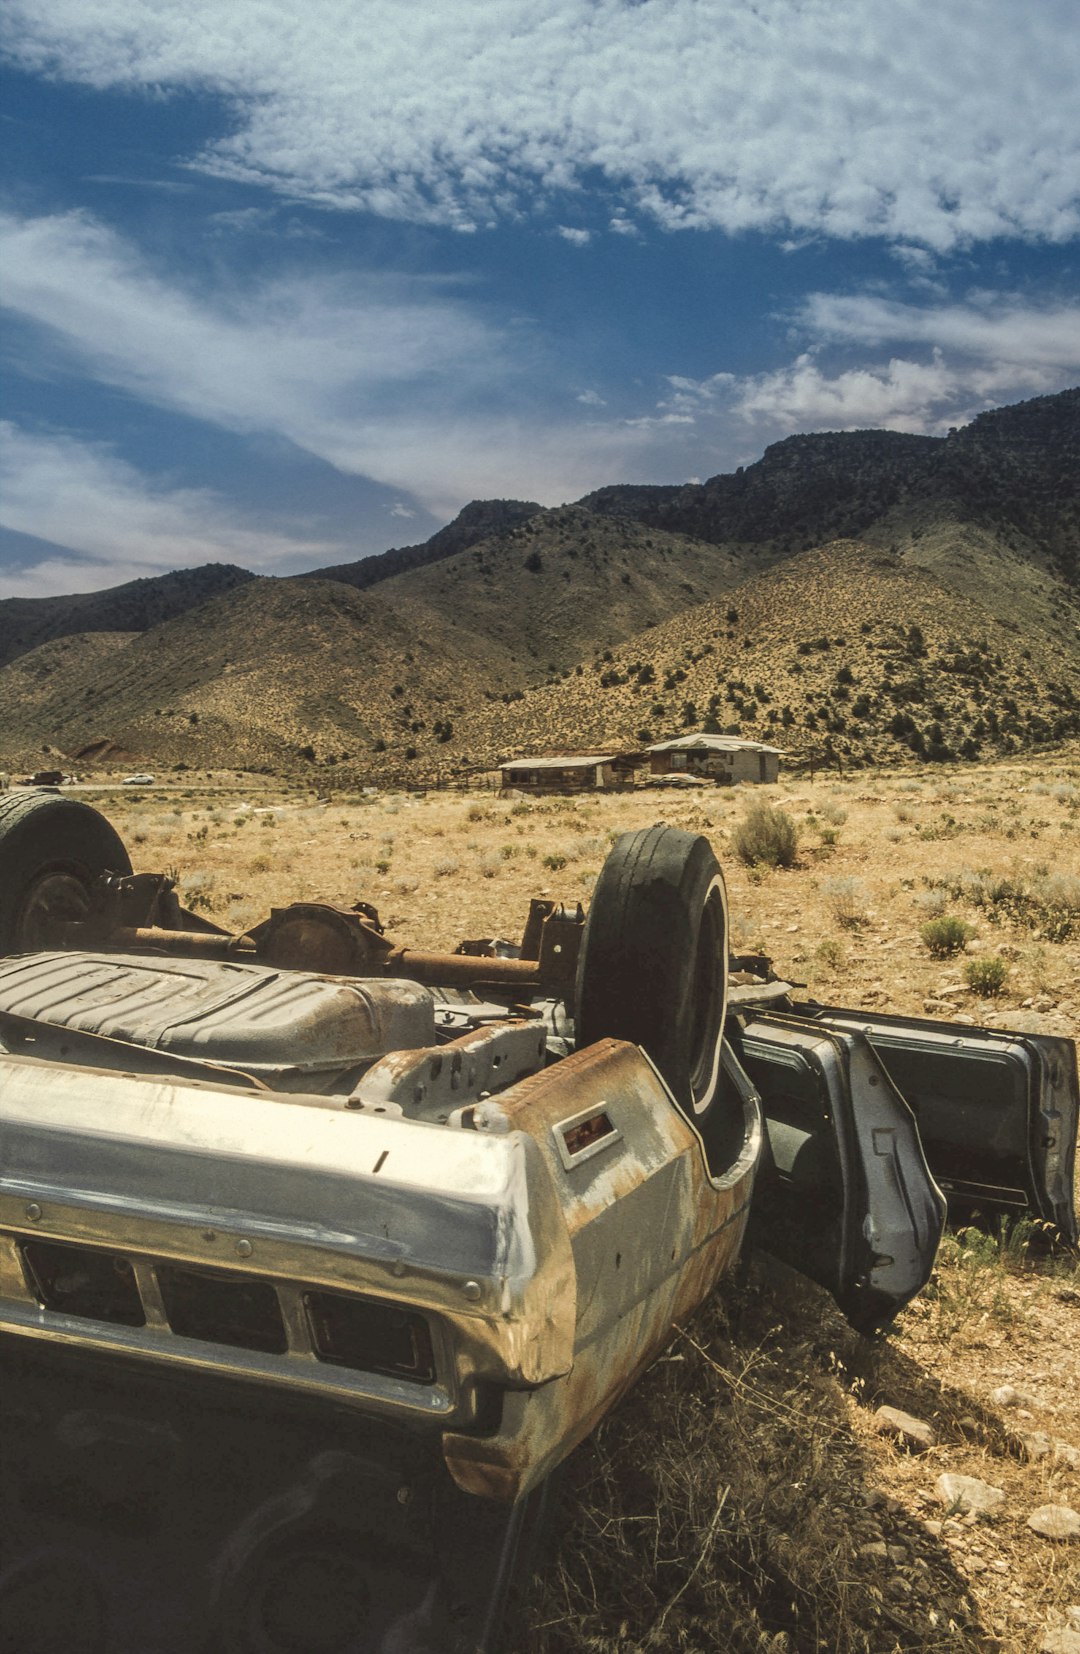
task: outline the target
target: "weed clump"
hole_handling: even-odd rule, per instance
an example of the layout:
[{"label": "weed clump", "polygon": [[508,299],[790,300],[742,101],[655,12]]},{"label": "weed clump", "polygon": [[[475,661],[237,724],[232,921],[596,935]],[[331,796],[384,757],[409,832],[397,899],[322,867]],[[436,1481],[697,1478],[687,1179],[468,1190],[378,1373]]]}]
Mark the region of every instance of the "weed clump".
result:
[{"label": "weed clump", "polygon": [[755,804],[750,806],[742,819],[735,825],[732,835],[732,845],[740,860],[748,866],[764,865],[776,868],[790,868],[795,864],[798,841],[798,829],[792,817],[779,807],[763,804]]},{"label": "weed clump", "polygon": [[1003,987],[1008,975],[1008,966],[1005,960],[996,956],[972,959],[964,967],[964,977],[969,987],[982,998],[996,997]]},{"label": "weed clump", "polygon": [[930,953],[937,958],[946,958],[963,951],[973,933],[972,929],[965,921],[954,915],[944,914],[926,921],[920,928],[920,937]]},{"label": "weed clump", "polygon": [[930,1334],[944,1344],[975,1330],[989,1320],[1006,1327],[1018,1318],[1006,1289],[1010,1265],[1022,1259],[1023,1233],[1014,1240],[1004,1228],[995,1236],[972,1226],[943,1235],[932,1278],[922,1294],[930,1315]]},{"label": "weed clump", "polygon": [[822,887],[822,893],[827,900],[835,922],[844,929],[855,930],[862,928],[867,922],[867,892],[861,882],[851,877],[840,877],[825,881]]}]

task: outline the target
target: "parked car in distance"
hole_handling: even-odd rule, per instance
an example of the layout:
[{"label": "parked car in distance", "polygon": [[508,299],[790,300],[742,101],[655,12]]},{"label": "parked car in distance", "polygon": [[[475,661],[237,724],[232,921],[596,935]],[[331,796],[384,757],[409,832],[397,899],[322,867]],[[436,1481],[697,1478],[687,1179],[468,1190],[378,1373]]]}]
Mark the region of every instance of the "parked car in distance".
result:
[{"label": "parked car in distance", "polygon": [[153,775],[146,773],[136,773],[123,778],[122,785],[131,786],[137,785],[141,786],[152,785],[155,779]]}]

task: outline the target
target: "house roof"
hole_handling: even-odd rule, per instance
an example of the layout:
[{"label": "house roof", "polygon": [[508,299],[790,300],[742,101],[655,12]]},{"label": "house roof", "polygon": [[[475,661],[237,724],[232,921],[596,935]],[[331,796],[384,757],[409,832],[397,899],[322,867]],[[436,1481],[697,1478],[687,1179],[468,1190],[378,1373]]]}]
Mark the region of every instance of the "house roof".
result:
[{"label": "house roof", "polygon": [[536,758],[521,758],[504,761],[498,765],[500,770],[566,769],[590,767],[611,763],[617,755],[613,754],[603,755],[570,755]]},{"label": "house roof", "polygon": [[692,749],[725,752],[747,751],[781,754],[782,750],[765,743],[731,736],[698,733],[651,744],[647,749],[650,753]]}]

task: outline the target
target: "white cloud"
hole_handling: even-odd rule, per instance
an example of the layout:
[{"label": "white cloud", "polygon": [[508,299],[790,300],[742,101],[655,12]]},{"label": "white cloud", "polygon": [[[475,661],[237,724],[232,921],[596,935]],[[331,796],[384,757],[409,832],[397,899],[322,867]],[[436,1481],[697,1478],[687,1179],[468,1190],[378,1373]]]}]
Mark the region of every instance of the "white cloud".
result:
[{"label": "white cloud", "polygon": [[[1037,305],[1011,294],[975,293],[964,302],[917,306],[874,295],[812,294],[801,307],[800,323],[817,338],[872,349],[895,339],[953,352],[982,365],[996,377],[1003,373],[1048,374],[1053,380],[1080,368],[1080,304],[1060,302]],[[1038,383],[1037,379],[1024,379],[1020,383]]]},{"label": "white cloud", "polygon": [[[565,419],[559,407],[546,417],[536,403],[537,350],[530,329],[519,324],[502,332],[434,278],[283,279],[258,288],[200,298],[158,275],[114,234],[80,213],[25,221],[0,215],[4,244],[0,299],[35,328],[32,371],[79,372],[149,402],[241,433],[272,432],[350,474],[363,475],[420,499],[437,517],[451,517],[469,498],[515,494],[555,504],[605,480],[612,464],[622,473],[639,449],[629,427]],[[25,531],[53,539],[52,530],[38,526]]]},{"label": "white cloud", "polygon": [[409,519],[416,517],[417,512],[400,501],[396,501],[389,509],[389,514],[394,517],[398,518]]},{"label": "white cloud", "polygon": [[606,406],[606,401],[595,390],[589,389],[577,395],[575,399],[579,404],[590,407],[602,407]]},{"label": "white cloud", "polygon": [[[158,275],[120,238],[83,214],[71,213],[31,221],[0,214],[3,249],[0,301],[43,330],[54,370],[73,369],[132,393],[144,401],[242,432],[273,431],[349,473],[370,475],[410,492],[435,489],[433,509],[445,504],[445,468],[435,454],[430,465],[420,440],[407,441],[414,408],[426,442],[441,443],[440,421],[478,395],[497,402],[510,371],[528,366],[530,345],[527,330],[515,330],[513,360],[501,334],[433,278],[295,277],[200,298]],[[461,488],[468,489],[469,464],[461,473]],[[35,371],[43,359],[36,339]],[[479,467],[490,473],[490,455]]]},{"label": "white cloud", "polygon": [[456,0],[450,9],[434,0],[367,0],[361,8],[310,0],[299,23],[291,0],[190,0],[182,7],[140,0],[9,0],[8,49],[23,66],[93,86],[152,91],[182,87],[227,100],[229,130],[193,160],[204,169],[316,202],[468,229],[597,180],[613,210],[612,229],[632,229],[627,213],[648,214],[669,228],[773,229],[847,237],[874,235],[939,249],[1002,235],[1064,239],[1079,228],[1080,139],[1075,91],[1080,81],[1080,39],[1073,0],[983,0],[944,6],[937,0],[754,0]]},{"label": "white cloud", "polygon": [[302,442],[322,452],[316,429],[323,426],[323,443],[338,439],[360,395],[437,382],[448,374],[460,385],[471,360],[480,359],[489,376],[500,348],[497,334],[427,279],[297,278],[217,293],[210,303],[157,276],[120,238],[84,214],[70,213],[26,221],[0,213],[4,252],[0,296],[7,307],[48,328],[78,362],[101,379],[133,391],[145,399],[247,430],[274,427]]},{"label": "white cloud", "polygon": [[223,561],[267,570],[284,561],[317,560],[341,548],[326,541],[292,539],[247,527],[209,490],[171,489],[147,479],[103,445],[88,444],[61,433],[32,433],[5,421],[0,424],[0,522],[6,528],[65,546],[80,555],[68,561],[51,556],[27,570],[0,570],[0,596],[43,595],[51,591],[92,590],[177,567]]},{"label": "white cloud", "polygon": [[591,240],[591,234],[588,230],[559,225],[558,233],[562,238],[575,245],[582,246],[587,245]]},{"label": "white cloud", "polygon": [[[735,410],[747,420],[798,431],[876,428],[923,432],[956,422],[951,411],[967,389],[937,353],[929,363],[894,358],[880,367],[849,369],[828,375],[806,354],[782,370],[744,381],[734,404]],[[940,410],[949,409],[948,418]]]},{"label": "white cloud", "polygon": [[985,408],[1067,388],[1080,376],[1080,306],[1061,303],[1036,305],[1012,295],[974,293],[967,302],[917,306],[878,295],[841,295],[812,294],[798,310],[797,324],[811,347],[778,370],[740,378],[724,372],[699,381],[670,376],[671,393],[660,405],[661,409],[696,416],[735,417],[774,433],[875,427],[932,434],[966,422]]}]

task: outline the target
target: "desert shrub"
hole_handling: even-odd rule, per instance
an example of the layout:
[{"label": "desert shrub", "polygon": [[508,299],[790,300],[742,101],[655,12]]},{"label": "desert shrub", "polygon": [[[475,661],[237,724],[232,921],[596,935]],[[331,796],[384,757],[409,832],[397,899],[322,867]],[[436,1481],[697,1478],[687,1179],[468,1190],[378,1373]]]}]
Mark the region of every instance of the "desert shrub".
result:
[{"label": "desert shrub", "polygon": [[788,868],[795,864],[798,841],[798,829],[792,817],[779,807],[763,804],[752,804],[734,828],[732,834],[732,846],[738,858],[748,866],[763,865]]},{"label": "desert shrub", "polygon": [[215,887],[216,881],[212,875],[197,873],[189,876],[180,898],[191,911],[203,910],[209,912],[213,911],[219,906],[219,899]]},{"label": "desert shrub", "polygon": [[846,955],[843,945],[834,937],[825,937],[817,945],[814,951],[814,958],[820,965],[829,970],[839,970],[846,962]]},{"label": "desert shrub", "polygon": [[954,915],[943,914],[925,922],[920,929],[920,937],[933,957],[944,958],[963,951],[972,934],[971,928],[965,921]]},{"label": "desert shrub", "polygon": [[1037,869],[1031,874],[1002,875],[985,870],[963,869],[958,873],[940,876],[936,883],[954,897],[964,899],[983,912],[992,923],[999,924],[1009,920],[1035,931],[1051,942],[1062,942],[1080,930],[1080,879],[1070,874]]},{"label": "desert shrub", "polygon": [[867,921],[867,891],[860,881],[851,877],[839,877],[824,881],[822,890],[834,919],[843,929],[860,929]]},{"label": "desert shrub", "polygon": [[1005,960],[997,956],[969,960],[964,968],[964,977],[969,987],[982,998],[994,997],[1002,990],[1008,974],[1008,966]]},{"label": "desert shrub", "polygon": [[560,852],[553,852],[544,856],[541,863],[544,867],[554,871],[558,871],[565,867],[568,859],[566,855]]},{"label": "desert shrub", "polygon": [[437,878],[449,877],[455,874],[459,869],[460,864],[455,858],[440,858],[433,863],[432,870],[433,875]]}]

